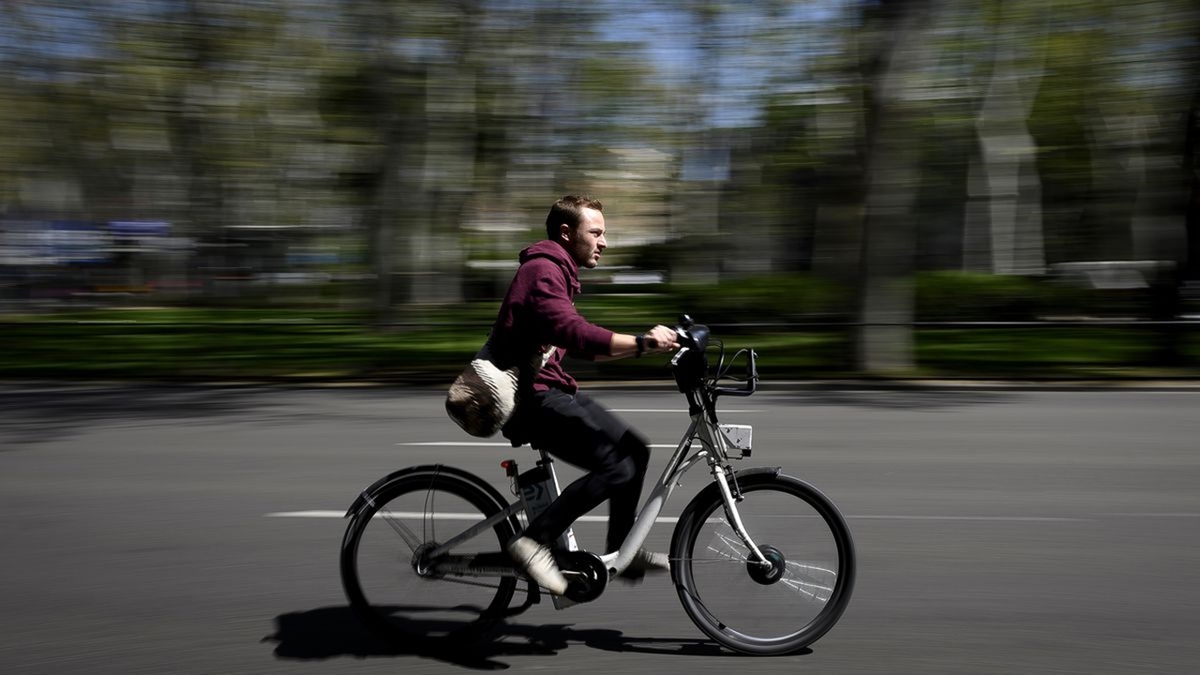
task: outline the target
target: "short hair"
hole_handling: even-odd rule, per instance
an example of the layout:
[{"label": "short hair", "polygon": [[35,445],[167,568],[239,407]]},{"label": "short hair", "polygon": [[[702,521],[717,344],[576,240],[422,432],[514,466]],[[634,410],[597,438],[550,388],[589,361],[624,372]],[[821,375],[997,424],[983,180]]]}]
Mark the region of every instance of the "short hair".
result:
[{"label": "short hair", "polygon": [[600,200],[588,196],[574,195],[567,195],[554,202],[547,216],[545,225],[548,239],[555,239],[558,235],[559,224],[568,224],[574,231],[583,220],[583,209],[587,208],[602,212],[603,206]]}]

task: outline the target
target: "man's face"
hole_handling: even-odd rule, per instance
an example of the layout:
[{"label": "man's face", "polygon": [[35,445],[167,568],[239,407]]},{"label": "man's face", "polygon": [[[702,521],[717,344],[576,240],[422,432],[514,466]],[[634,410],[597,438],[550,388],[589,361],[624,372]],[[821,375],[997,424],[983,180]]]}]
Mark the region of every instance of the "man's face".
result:
[{"label": "man's face", "polygon": [[578,227],[572,231],[568,226],[563,225],[560,233],[566,248],[572,257],[580,267],[592,268],[596,267],[602,253],[607,247],[605,236],[605,223],[603,214],[599,211],[585,207],[582,211],[582,218]]}]

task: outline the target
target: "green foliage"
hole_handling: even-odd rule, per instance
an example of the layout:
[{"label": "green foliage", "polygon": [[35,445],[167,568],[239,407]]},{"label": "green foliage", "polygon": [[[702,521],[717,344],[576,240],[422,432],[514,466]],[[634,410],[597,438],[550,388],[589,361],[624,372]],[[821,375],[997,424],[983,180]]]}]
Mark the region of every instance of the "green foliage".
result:
[{"label": "green foliage", "polygon": [[[364,327],[366,315],[353,312],[304,312],[280,310],[196,310],[92,311],[59,315],[55,321],[0,318],[0,377],[88,379],[92,378],[267,381],[341,380],[447,384],[484,340],[496,305],[490,303],[469,306],[432,308],[406,318],[409,322],[375,330]],[[1181,360],[1168,370],[1158,364],[1165,335],[1157,328],[1040,327],[1021,328],[917,329],[918,376],[1056,378],[1150,376],[1195,376],[1200,362],[1200,333],[1178,335]],[[713,336],[725,343],[727,358],[741,348],[756,348],[764,381],[855,375],[842,366],[849,333],[839,326],[730,326],[697,311],[696,318],[717,326]],[[582,380],[643,380],[670,383],[666,356],[598,363],[573,361],[568,367]],[[604,322],[624,320],[631,329],[657,321],[677,300],[669,296],[643,297],[598,296],[592,309]],[[740,374],[744,364],[734,363],[731,372]]]},{"label": "green foliage", "polygon": [[593,323],[628,332],[643,331],[657,324],[671,324],[684,309],[676,300],[667,294],[655,293],[624,295],[593,293],[586,293],[576,297],[576,306],[580,313]]},{"label": "green foliage", "polygon": [[926,372],[982,375],[1007,378],[1086,377],[1108,377],[1151,372],[1145,369],[1153,364],[1156,346],[1153,334],[1142,330],[1093,328],[1037,328],[1022,329],[972,330],[923,330],[917,344],[918,361]]},{"label": "green foliage", "polygon": [[850,306],[847,292],[833,283],[808,275],[796,274],[758,276],[729,280],[714,284],[670,284],[669,291],[680,308],[709,323],[758,323],[796,321],[846,314]]},{"label": "green foliage", "polygon": [[1055,313],[1073,304],[1081,298],[1081,291],[1067,287],[1051,284],[1043,280],[1018,276],[1007,276],[965,272],[940,271],[920,273],[916,277],[916,317],[918,321],[1033,321]]},{"label": "green foliage", "polygon": [[1030,321],[1074,317],[1087,317],[1099,319],[1162,319],[1152,314],[1157,303],[1163,301],[1155,295],[1173,291],[1168,285],[1154,285],[1155,279],[1149,279],[1150,287],[1105,289],[1089,287],[1082,282],[1063,279],[998,275],[978,273],[940,271],[920,273],[916,277],[916,320],[926,322],[953,321]]}]

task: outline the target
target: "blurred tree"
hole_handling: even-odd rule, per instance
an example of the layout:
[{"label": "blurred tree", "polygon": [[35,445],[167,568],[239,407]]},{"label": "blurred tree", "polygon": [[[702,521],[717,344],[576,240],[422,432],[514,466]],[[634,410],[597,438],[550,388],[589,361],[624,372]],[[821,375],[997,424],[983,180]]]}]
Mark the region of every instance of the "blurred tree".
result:
[{"label": "blurred tree", "polygon": [[1113,55],[1112,80],[1105,89],[1114,93],[1111,108],[1124,113],[1125,125],[1110,113],[1103,121],[1106,128],[1125,130],[1116,142],[1126,183],[1136,192],[1131,211],[1131,255],[1132,259],[1164,261],[1181,268],[1186,262],[1186,212],[1179,207],[1187,202],[1187,170],[1180,171],[1188,140],[1188,111],[1192,107],[1200,79],[1196,64],[1199,54],[1195,37],[1200,34],[1200,5],[1189,0],[1164,0],[1145,4],[1118,3],[1113,10],[1114,25],[1120,33],[1119,50]]},{"label": "blurred tree", "polygon": [[409,307],[453,304],[463,297],[461,273],[469,259],[511,260],[555,193],[593,191],[607,201],[615,219],[614,264],[633,246],[657,246],[670,237],[690,242],[657,261],[680,279],[805,270],[858,289],[857,363],[870,373],[911,367],[911,272],[942,267],[1038,275],[1046,262],[1146,258],[1195,264],[1200,241],[1195,176],[1198,9],[1194,0],[949,3],[940,0],[816,3],[804,0],[621,3],[392,0],[270,2],[266,0],[4,1],[0,9],[0,210],[59,218],[168,220],[204,244],[205,265],[263,271],[288,269],[287,251],[333,245],[370,258],[374,320],[390,325]]},{"label": "blurred tree", "polygon": [[88,33],[92,17],[88,10],[60,0],[37,0],[29,2],[6,2],[0,5],[0,38],[5,46],[0,51],[0,99],[2,103],[0,144],[0,182],[6,210],[43,217],[86,219],[92,217],[96,202],[106,194],[105,183],[112,176],[105,172],[101,157],[106,117],[96,96],[92,73],[96,57],[96,39]]},{"label": "blurred tree", "polygon": [[347,184],[362,191],[378,286],[374,303],[378,320],[388,323],[398,307],[434,303],[454,303],[462,298],[463,243],[474,231],[500,233],[516,227],[540,231],[523,211],[547,208],[549,190],[582,192],[604,186],[610,147],[638,138],[635,101],[654,95],[655,88],[643,86],[646,68],[616,44],[596,39],[594,24],[602,15],[590,6],[497,5],[474,0],[451,3],[377,1],[373,3],[346,3],[340,10],[354,22],[349,53],[367,55],[367,61],[347,60],[347,67],[326,77],[322,107],[326,120],[339,135],[363,139],[362,159],[347,177]]},{"label": "blurred tree", "polygon": [[[980,240],[986,240],[986,246],[967,251],[967,268],[1002,274],[1041,274],[1044,270],[1043,240],[1041,216],[1041,191],[1036,162],[1036,144],[1026,125],[1034,97],[1041,83],[1045,53],[1043,33],[1043,10],[1025,3],[997,0],[982,5],[982,25],[978,30],[989,33],[986,61],[990,65],[975,125],[978,136],[979,152],[972,160],[971,171],[981,208],[965,225],[970,229],[965,240],[978,248]],[[981,257],[979,248],[989,254]]]},{"label": "blurred tree", "polygon": [[863,79],[866,96],[864,220],[859,272],[859,325],[856,338],[856,361],[858,369],[869,374],[903,373],[914,369],[912,328],[914,300],[913,279],[915,244],[915,205],[920,180],[921,140],[912,134],[921,108],[919,92],[931,58],[930,30],[938,1],[884,0],[869,8],[865,17]]},{"label": "blurred tree", "polygon": [[405,57],[412,53],[419,58],[425,45],[418,34],[405,44],[401,29],[407,6],[390,0],[373,0],[369,2],[345,2],[338,5],[339,30],[336,39],[343,42],[345,60],[324,74],[320,92],[322,114],[334,140],[349,146],[354,158],[341,172],[341,185],[357,196],[355,200],[375,281],[372,304],[375,325],[389,325],[395,320],[397,276],[407,280],[405,264],[410,258],[396,256],[398,232],[417,210],[420,187],[419,161],[426,119],[427,68],[417,59]]},{"label": "blurred tree", "polygon": [[1185,223],[1188,244],[1186,250],[1185,278],[1193,284],[1200,282],[1200,53],[1193,55],[1192,68],[1193,94],[1186,118],[1186,132],[1182,160],[1182,167],[1185,173],[1184,179],[1186,187],[1185,212]]},{"label": "blurred tree", "polygon": [[[251,290],[244,280],[254,273],[274,274],[289,269],[289,251],[303,249],[322,231],[337,232],[345,228],[337,196],[329,186],[328,156],[322,152],[323,126],[317,114],[317,100],[311,93],[315,72],[322,68],[322,33],[316,30],[314,3],[299,0],[286,6],[264,1],[192,0],[119,7],[106,15],[107,57],[95,87],[111,100],[111,159],[128,179],[131,193],[127,217],[166,219],[174,223],[176,232],[193,238],[200,245],[192,261],[203,278],[242,278],[238,294]],[[205,290],[220,291],[221,284],[204,284]]]}]

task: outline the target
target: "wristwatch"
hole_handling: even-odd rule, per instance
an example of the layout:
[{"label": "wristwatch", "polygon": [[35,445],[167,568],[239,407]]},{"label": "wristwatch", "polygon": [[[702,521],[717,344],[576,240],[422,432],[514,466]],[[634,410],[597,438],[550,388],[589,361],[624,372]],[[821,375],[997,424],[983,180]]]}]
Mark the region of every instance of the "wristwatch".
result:
[{"label": "wristwatch", "polygon": [[636,347],[636,351],[635,356],[640,358],[643,354],[645,350],[645,335],[637,335],[635,338]]}]

